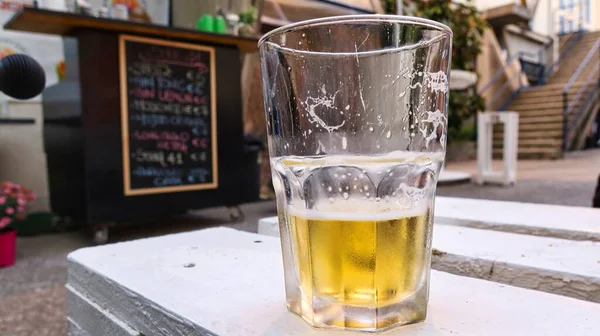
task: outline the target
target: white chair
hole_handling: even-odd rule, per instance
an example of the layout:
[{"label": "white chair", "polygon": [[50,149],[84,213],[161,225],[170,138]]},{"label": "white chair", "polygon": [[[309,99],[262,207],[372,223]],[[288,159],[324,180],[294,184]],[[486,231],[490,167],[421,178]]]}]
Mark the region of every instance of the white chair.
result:
[{"label": "white chair", "polygon": [[[487,182],[508,185],[516,183],[517,162],[518,148],[518,133],[519,117],[517,112],[505,111],[500,112],[484,112],[478,114],[478,132],[477,151],[478,173],[476,180],[477,184],[483,184]],[[493,142],[493,125],[496,123],[504,123],[503,140],[503,167],[501,171],[493,171],[492,166]]]}]

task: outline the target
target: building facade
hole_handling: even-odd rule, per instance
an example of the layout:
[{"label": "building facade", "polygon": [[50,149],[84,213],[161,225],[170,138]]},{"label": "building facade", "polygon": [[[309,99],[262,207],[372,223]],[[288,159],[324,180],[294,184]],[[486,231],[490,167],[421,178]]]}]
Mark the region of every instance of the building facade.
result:
[{"label": "building facade", "polygon": [[530,26],[535,31],[547,35],[564,34],[582,30],[591,31],[595,31],[600,30],[600,0],[539,0],[532,9],[534,10],[533,17]]}]

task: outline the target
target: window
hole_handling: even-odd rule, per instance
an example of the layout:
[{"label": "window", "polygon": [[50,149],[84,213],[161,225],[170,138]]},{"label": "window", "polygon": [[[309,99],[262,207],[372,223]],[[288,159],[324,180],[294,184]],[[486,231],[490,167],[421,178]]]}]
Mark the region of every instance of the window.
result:
[{"label": "window", "polygon": [[585,22],[589,24],[591,20],[590,16],[591,14],[590,4],[590,0],[585,0],[585,9],[584,7],[585,13]]},{"label": "window", "polygon": [[568,32],[573,32],[574,30],[574,24],[573,20],[569,20],[568,25]]}]

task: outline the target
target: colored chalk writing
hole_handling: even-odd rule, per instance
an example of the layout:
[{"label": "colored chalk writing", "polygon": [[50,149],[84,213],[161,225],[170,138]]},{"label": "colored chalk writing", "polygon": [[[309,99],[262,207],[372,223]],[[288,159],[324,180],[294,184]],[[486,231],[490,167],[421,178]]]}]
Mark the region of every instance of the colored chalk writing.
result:
[{"label": "colored chalk writing", "polygon": [[214,60],[214,49],[210,47],[122,35],[120,39],[120,52],[123,153],[124,194],[129,196],[160,193],[177,192],[216,188],[218,184],[215,101],[216,91]]}]

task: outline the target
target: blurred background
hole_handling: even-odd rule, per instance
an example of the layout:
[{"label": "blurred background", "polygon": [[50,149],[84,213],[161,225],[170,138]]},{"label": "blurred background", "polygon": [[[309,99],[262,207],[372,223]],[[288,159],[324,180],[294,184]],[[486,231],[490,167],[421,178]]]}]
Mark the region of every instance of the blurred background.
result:
[{"label": "blurred background", "polygon": [[[66,335],[65,310],[66,255],[77,248],[224,225],[256,233],[258,218],[276,215],[266,144],[266,125],[256,41],[264,33],[287,24],[313,18],[353,14],[402,14],[429,18],[449,25],[454,31],[446,165],[439,181],[438,195],[458,197],[586,207],[592,207],[600,169],[600,68],[600,1],[592,0],[270,0],[78,0],[6,1],[0,1],[0,59],[17,54],[28,54],[40,64],[45,75],[45,90],[33,99],[19,100],[0,92],[0,239],[14,254],[12,261],[0,268],[0,335]],[[192,186],[174,193],[153,191],[156,185],[143,189],[149,192],[133,201],[123,193],[124,176],[128,176],[122,164],[121,110],[119,85],[117,37],[118,33],[165,39],[215,48],[217,64],[227,64],[229,68],[215,67],[218,90],[216,115],[223,115],[212,141],[219,143],[219,186],[204,191],[201,183],[182,181],[172,187]],[[482,130],[480,116],[506,112],[515,112],[519,123],[496,123]],[[506,133],[517,126],[516,141],[507,141]],[[237,199],[231,196],[236,185],[244,190]],[[136,144],[130,141],[129,149],[133,154]],[[485,183],[492,174],[496,183]],[[484,155],[492,158],[486,168]]]}]

